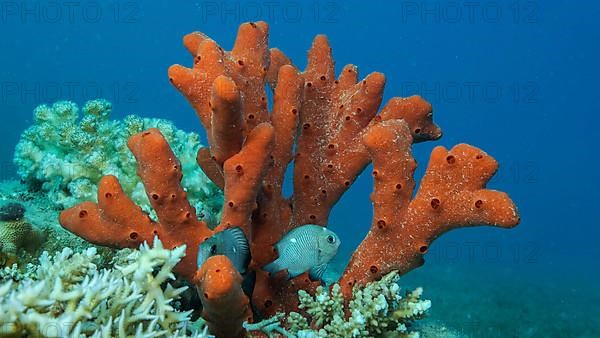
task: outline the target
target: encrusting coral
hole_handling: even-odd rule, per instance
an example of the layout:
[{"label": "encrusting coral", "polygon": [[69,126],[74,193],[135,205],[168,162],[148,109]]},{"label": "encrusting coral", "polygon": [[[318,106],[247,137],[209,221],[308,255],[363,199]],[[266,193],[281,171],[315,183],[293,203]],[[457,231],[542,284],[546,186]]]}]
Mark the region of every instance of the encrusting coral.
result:
[{"label": "encrusting coral", "polygon": [[19,247],[23,247],[35,238],[38,237],[34,229],[30,223],[22,220],[15,221],[0,222],[0,266],[9,265],[17,261],[17,252]]},{"label": "encrusting coral", "polygon": [[[446,231],[463,226],[484,224],[510,228],[520,221],[515,206],[506,194],[485,189],[485,185],[497,169],[497,163],[480,149],[461,144],[449,150],[439,147],[433,151],[428,169],[415,199],[411,201],[414,185],[413,173],[416,165],[411,153],[412,143],[440,138],[442,131],[433,123],[431,105],[418,96],[391,99],[379,112],[385,81],[383,74],[373,72],[360,82],[356,67],[348,64],[336,80],[330,46],[325,36],[317,36],[309,52],[307,69],[300,73],[280,51],[267,47],[268,29],[266,22],[241,24],[233,50],[225,51],[202,33],[191,33],[184,38],[184,44],[195,59],[192,69],[177,65],[169,68],[169,79],[191,104],[207,132],[210,147],[199,150],[197,161],[209,178],[224,190],[224,208],[216,232],[232,227],[241,227],[249,240],[252,258],[249,268],[257,274],[251,298],[255,314],[265,316],[297,310],[298,304],[294,296],[299,290],[314,291],[320,281],[312,281],[306,273],[288,281],[284,273],[271,277],[260,268],[277,257],[273,246],[289,230],[308,223],[326,226],[330,210],[369,163],[373,160],[375,184],[373,195],[374,215],[371,230],[354,254],[340,281],[339,293],[349,302],[353,289],[377,280],[395,270],[404,273],[419,266],[432,240]],[[158,130],[152,129],[129,138],[129,146],[138,161],[138,170],[161,224],[152,223],[125,195],[114,177],[106,177],[101,181],[97,204],[85,203],[62,213],[60,221],[64,227],[97,244],[117,246],[133,246],[157,233],[167,248],[188,244],[188,254],[175,270],[196,281],[204,307],[203,315],[217,336],[242,336],[242,327],[230,328],[248,315],[248,299],[241,289],[242,280],[226,258],[208,260],[197,273],[194,263],[198,245],[214,232],[198,220],[180,185],[181,171],[179,163]],[[283,197],[282,188],[286,168],[293,159],[294,191],[290,198]],[[273,106],[269,113],[267,105],[266,83],[273,89]],[[221,314],[225,311],[236,320],[233,324]],[[215,290],[222,301],[214,298]],[[221,280],[217,283],[206,283],[210,280]]]},{"label": "encrusting coral", "polygon": [[17,261],[17,256],[19,248],[31,248],[40,242],[42,238],[42,234],[28,222],[24,218],[25,209],[21,204],[15,203],[9,203],[0,207],[0,266],[11,265]]},{"label": "encrusting coral", "polygon": [[18,173],[23,180],[34,185],[39,185],[49,196],[51,201],[60,207],[70,207],[83,201],[96,199],[98,183],[103,175],[118,175],[125,191],[147,212],[152,212],[142,184],[136,174],[135,160],[126,149],[126,142],[129,137],[149,128],[159,128],[181,161],[185,175],[182,185],[188,193],[188,197],[201,216],[211,224],[216,224],[222,203],[222,193],[209,180],[195,162],[195,154],[201,146],[198,135],[178,130],[171,122],[159,119],[141,118],[131,114],[123,120],[110,120],[112,105],[106,100],[98,99],[87,102],[83,107],[81,117],[77,105],[71,102],[63,101],[48,105],[39,105],[34,112],[34,124],[24,131],[16,148],[14,159]]},{"label": "encrusting coral", "polygon": [[146,244],[134,251],[112,269],[99,271],[96,266],[97,254],[92,247],[78,254],[67,248],[51,257],[46,251],[39,259],[39,265],[30,265],[27,272],[20,274],[6,267],[0,276],[0,336],[73,337],[89,336],[94,337],[125,337],[129,336],[144,337],[207,337],[207,332],[200,327],[194,330],[191,326],[190,313],[177,311],[173,305],[185,288],[173,288],[168,282],[175,278],[171,271],[184,255],[185,246],[170,251],[164,248],[158,239],[151,248]]}]

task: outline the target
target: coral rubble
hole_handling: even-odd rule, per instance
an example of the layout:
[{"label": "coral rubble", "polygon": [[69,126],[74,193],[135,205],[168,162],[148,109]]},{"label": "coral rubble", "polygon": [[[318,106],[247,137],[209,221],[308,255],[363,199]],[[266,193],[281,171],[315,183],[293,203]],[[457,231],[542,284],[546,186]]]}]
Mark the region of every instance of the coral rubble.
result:
[{"label": "coral rubble", "polygon": [[[300,290],[315,292],[319,282],[311,280],[306,273],[290,280],[283,274],[271,277],[260,268],[278,256],[273,246],[289,230],[308,223],[326,226],[330,210],[369,163],[373,160],[375,184],[372,196],[374,215],[371,230],[355,253],[339,284],[329,297],[325,289],[318,289],[316,299],[335,297],[330,309],[311,307],[315,299],[302,292],[301,307],[316,323],[345,331],[374,334],[389,328],[368,323],[361,327],[347,323],[367,319],[354,314],[355,307],[372,306],[376,313],[386,307],[394,295],[372,298],[369,290],[380,288],[381,284],[368,284],[396,271],[404,273],[418,266],[432,241],[444,232],[458,227],[485,224],[508,228],[516,225],[520,219],[515,207],[506,194],[484,188],[497,169],[496,161],[482,151],[467,145],[459,145],[449,150],[439,147],[433,150],[429,166],[416,197],[411,201],[415,185],[413,174],[416,164],[411,154],[412,143],[440,138],[442,131],[433,123],[431,105],[419,97],[393,98],[378,112],[382,100],[385,78],[381,73],[372,73],[360,82],[356,66],[348,65],[336,79],[330,45],[324,36],[317,36],[308,54],[308,67],[300,73],[278,49],[268,49],[268,25],[263,22],[241,24],[233,50],[225,51],[203,33],[188,34],[183,41],[195,60],[192,68],[175,65],[169,69],[169,79],[192,105],[206,130],[210,147],[199,150],[196,160],[207,175],[224,193],[224,204],[221,218],[215,232],[237,226],[243,229],[250,243],[252,259],[249,269],[256,273],[256,282],[251,297],[254,313],[260,317],[299,310],[295,295]],[[157,233],[167,248],[188,244],[188,255],[175,270],[196,282],[210,328],[230,330],[220,336],[238,336],[242,334],[240,323],[242,319],[252,320],[248,310],[248,300],[241,290],[242,278],[231,269],[231,262],[222,258],[208,260],[195,275],[194,262],[198,244],[213,233],[204,223],[198,220],[181,187],[181,167],[159,130],[152,129],[130,137],[129,146],[137,160],[139,172],[160,223],[151,222],[125,194],[113,176],[103,178],[98,193],[98,204],[89,202],[63,212],[60,221],[64,227],[97,244],[117,246],[133,246]],[[417,316],[428,306],[421,302],[418,291],[405,297],[419,309],[399,305],[391,313],[399,319]],[[285,170],[293,160],[293,196],[285,198],[282,191]],[[359,290],[368,285],[350,306],[351,312],[341,316],[341,298],[350,303],[354,290]],[[273,91],[273,105],[269,112],[265,87],[267,83]],[[297,321],[291,326],[299,328],[305,325]],[[404,330],[397,324],[393,330]]]}]

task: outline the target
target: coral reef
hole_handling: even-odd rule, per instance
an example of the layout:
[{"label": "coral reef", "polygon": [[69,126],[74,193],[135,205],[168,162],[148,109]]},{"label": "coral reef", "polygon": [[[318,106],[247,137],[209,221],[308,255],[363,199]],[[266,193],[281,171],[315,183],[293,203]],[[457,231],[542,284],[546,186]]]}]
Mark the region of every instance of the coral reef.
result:
[{"label": "coral reef", "polygon": [[41,185],[41,189],[49,194],[51,200],[61,208],[70,207],[83,201],[96,199],[98,182],[104,175],[114,175],[119,177],[125,191],[146,211],[152,213],[144,188],[136,173],[135,161],[126,148],[127,138],[148,128],[159,128],[181,161],[185,177],[182,183],[190,201],[198,211],[199,215],[211,224],[217,223],[222,202],[222,194],[207,178],[195,163],[195,154],[201,146],[197,134],[183,132],[166,120],[145,118],[129,115],[122,121],[109,119],[112,107],[108,101],[99,99],[87,102],[83,107],[81,118],[78,106],[71,102],[63,101],[48,105],[39,105],[34,112],[34,124],[24,131],[16,148],[14,159],[20,177],[35,186]]},{"label": "coral reef", "polygon": [[[369,283],[366,286],[354,289],[351,300],[347,306],[339,284],[334,284],[330,291],[322,286],[318,287],[314,296],[303,290],[298,293],[300,303],[299,307],[306,315],[296,312],[292,312],[286,315],[279,314],[260,323],[244,325],[247,330],[260,331],[269,335],[276,332],[284,336],[297,337],[365,337],[369,336],[386,337],[418,337],[418,333],[410,331],[409,328],[413,321],[422,318],[431,305],[430,301],[421,299],[422,289],[418,288],[402,296],[398,282],[399,276],[397,271],[393,271],[378,281]],[[280,326],[280,322],[284,317],[289,331]]]},{"label": "coral reef", "polygon": [[[0,182],[0,205],[19,205],[19,207],[10,207],[10,210],[21,209],[17,214],[12,212],[5,214],[19,215],[23,210],[24,214],[19,220],[31,225],[32,230],[29,234],[22,237],[23,241],[17,247],[17,254],[11,261],[5,254],[0,261],[0,267],[16,263],[21,269],[31,263],[36,263],[43,251],[53,252],[60,251],[65,247],[69,247],[76,251],[84,250],[92,246],[89,242],[61,227],[59,223],[59,213],[47,194],[39,190],[32,190],[26,183],[14,180]],[[116,250],[112,248],[95,246],[100,259],[98,266],[103,268],[107,266]],[[5,224],[0,220],[0,229]]]},{"label": "coral reef", "polygon": [[78,254],[67,248],[51,257],[46,251],[40,258],[38,266],[30,265],[26,273],[19,273],[13,268],[5,268],[0,275],[0,318],[1,336],[77,337],[84,336],[102,337],[129,336],[158,337],[207,337],[206,331],[199,327],[193,331],[191,326],[189,312],[181,312],[173,307],[184,288],[173,288],[168,282],[174,278],[171,271],[184,255],[185,246],[172,251],[164,249],[160,241],[156,239],[152,248],[145,244],[138,250],[133,251],[121,262],[116,262],[114,269],[98,271],[95,261],[99,258],[92,247]]},{"label": "coral reef", "polygon": [[24,218],[25,210],[24,206],[19,203],[11,202],[0,207],[0,266],[11,265],[18,261],[17,256],[19,248],[25,248],[30,249],[39,244],[42,239],[42,234],[28,222]]},{"label": "coral reef", "polygon": [[[174,65],[169,70],[169,79],[191,104],[207,132],[210,148],[198,151],[197,161],[209,178],[224,191],[224,205],[220,222],[214,232],[238,226],[244,231],[250,243],[252,260],[249,268],[257,274],[251,300],[256,318],[297,310],[299,304],[293,296],[300,290],[311,292],[319,285],[305,273],[289,281],[284,273],[271,277],[260,268],[278,256],[273,246],[289,230],[308,223],[326,226],[330,210],[369,163],[373,160],[375,183],[373,195],[374,215],[371,230],[352,258],[334,294],[350,302],[353,291],[394,271],[404,273],[419,266],[431,242],[445,232],[462,226],[491,225],[507,228],[517,225],[519,217],[515,207],[506,194],[484,189],[497,168],[496,162],[484,152],[467,145],[459,145],[449,151],[441,147],[435,148],[421,187],[412,201],[415,163],[411,153],[412,143],[440,138],[442,131],[433,123],[431,105],[418,96],[391,99],[379,112],[385,80],[382,74],[374,72],[359,82],[356,66],[347,65],[336,80],[330,45],[324,36],[317,36],[308,54],[308,66],[300,73],[278,49],[267,49],[268,29],[266,22],[241,24],[233,50],[225,51],[202,33],[191,33],[184,38],[184,44],[194,58],[193,68]],[[131,246],[157,232],[167,248],[188,244],[188,255],[175,270],[194,280],[194,261],[198,244],[213,233],[204,222],[197,221],[194,210],[187,201],[180,184],[181,172],[179,163],[159,130],[153,129],[130,137],[129,147],[134,154],[147,193],[161,223],[152,223],[124,193],[115,177],[104,177],[100,185],[97,204],[85,203],[62,213],[60,221],[64,227],[97,244],[117,246]],[[202,274],[195,279],[203,304],[216,316],[204,315],[212,328],[231,328],[230,318],[247,318],[247,300],[241,291],[241,278],[231,271],[231,261],[216,258],[200,268]],[[294,190],[290,198],[283,197],[282,186],[286,169],[293,159]],[[273,107],[268,111],[265,87],[268,83],[273,91]],[[335,322],[342,326],[353,314],[348,313]],[[418,299],[418,291],[405,299]],[[222,300],[214,299],[216,289]],[[407,313],[398,312],[399,319]]]},{"label": "coral reef", "polygon": [[1,265],[10,265],[17,261],[17,254],[18,248],[27,246],[31,247],[31,244],[36,242],[40,237],[30,223],[22,220],[13,221],[0,222],[0,257]]}]

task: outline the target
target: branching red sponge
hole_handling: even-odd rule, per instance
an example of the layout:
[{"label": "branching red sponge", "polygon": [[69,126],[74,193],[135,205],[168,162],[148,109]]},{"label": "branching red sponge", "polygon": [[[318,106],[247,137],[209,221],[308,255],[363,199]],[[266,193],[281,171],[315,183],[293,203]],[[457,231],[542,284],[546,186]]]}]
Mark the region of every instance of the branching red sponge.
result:
[{"label": "branching red sponge", "polygon": [[207,322],[210,332],[218,337],[246,337],[245,333],[242,327],[244,321],[252,322],[252,315],[247,297],[244,293],[241,287],[242,277],[226,256],[213,256],[208,259],[197,272],[194,278],[203,306],[202,316]]},{"label": "branching red sponge", "polygon": [[340,281],[344,293],[349,296],[355,284],[363,285],[379,278],[393,270],[405,273],[421,265],[423,256],[427,251],[432,241],[445,232],[455,228],[485,224],[508,228],[518,224],[519,218],[515,205],[505,193],[485,189],[486,184],[496,172],[498,165],[495,160],[481,150],[465,144],[458,145],[448,151],[443,147],[437,147],[433,150],[428,167],[415,198],[411,201],[415,184],[413,177],[416,166],[410,147],[412,139],[407,123],[402,120],[390,120],[371,127],[363,138],[373,161],[374,190],[371,196],[374,208],[374,214],[371,229],[352,257]]},{"label": "branching red sponge", "polygon": [[[197,161],[209,178],[224,190],[225,202],[221,219],[215,233],[231,227],[241,227],[248,238],[252,259],[249,269],[257,274],[251,299],[254,309],[262,316],[297,310],[297,290],[312,290],[321,282],[311,280],[306,273],[290,280],[283,274],[270,276],[260,268],[278,257],[274,245],[291,229],[309,223],[326,226],[332,208],[369,163],[373,162],[374,190],[372,196],[374,214],[371,229],[354,254],[341,280],[344,295],[348,296],[353,287],[371,282],[394,269],[404,273],[419,266],[432,241],[445,232],[458,227],[488,224],[507,228],[517,225],[519,218],[516,208],[506,194],[484,188],[498,167],[494,159],[477,148],[462,144],[451,149],[435,148],[419,190],[413,200],[415,162],[410,151],[414,143],[438,139],[443,133],[433,121],[431,105],[419,96],[392,98],[381,108],[385,79],[382,73],[372,73],[360,81],[355,65],[346,65],[336,79],[330,45],[324,36],[316,36],[308,54],[308,65],[304,72],[298,71],[281,51],[268,48],[268,25],[263,22],[241,24],[233,50],[226,51],[202,33],[191,33],[182,40],[194,59],[192,68],[176,65],[169,68],[169,79],[191,104],[207,133],[209,146],[198,151]],[[180,185],[181,173],[178,162],[157,130],[151,130],[131,138],[129,145],[138,161],[139,171],[160,223],[152,222],[123,192],[114,176],[102,179],[97,204],[85,203],[62,213],[61,222],[65,227],[94,243],[122,247],[133,247],[157,234],[166,245],[188,244],[188,254],[177,270],[197,284],[209,326],[219,337],[234,337],[243,334],[241,323],[252,318],[246,297],[241,290],[241,278],[225,256],[210,258],[194,275],[198,244],[214,233],[198,220]],[[283,182],[287,167],[293,160],[293,195],[283,196]],[[265,86],[272,89],[273,104],[269,112]]]},{"label": "branching red sponge", "polygon": [[138,175],[140,176],[151,204],[156,212],[159,222],[155,222],[125,194],[117,178],[113,176],[104,176],[99,184],[98,195],[98,203],[86,202],[62,212],[59,219],[61,226],[95,244],[121,248],[125,247],[136,248],[143,242],[152,243],[154,236],[158,236],[166,248],[172,248],[186,244],[187,248],[186,256],[176,267],[176,271],[187,278],[192,278],[196,270],[196,260],[198,245],[206,238],[211,236],[212,232],[203,221],[198,220],[195,209],[189,204],[185,192],[181,186],[182,170],[181,165],[163,136],[157,128],[130,137],[128,144],[138,163]]}]

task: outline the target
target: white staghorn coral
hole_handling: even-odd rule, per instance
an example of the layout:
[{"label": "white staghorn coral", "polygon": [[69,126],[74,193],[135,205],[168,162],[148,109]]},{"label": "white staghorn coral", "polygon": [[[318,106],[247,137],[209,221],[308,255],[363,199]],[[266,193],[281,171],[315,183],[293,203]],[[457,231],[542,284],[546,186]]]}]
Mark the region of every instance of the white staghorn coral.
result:
[{"label": "white staghorn coral", "polygon": [[87,336],[100,337],[189,337],[207,337],[206,329],[192,332],[189,327],[190,313],[177,311],[172,305],[187,287],[174,288],[168,282],[175,278],[171,271],[185,254],[185,246],[169,250],[165,249],[156,237],[152,249],[145,242],[138,251],[133,251],[125,260],[123,266],[108,270],[98,271],[94,262],[98,258],[94,247],[77,254],[68,248],[52,257],[45,253],[41,256],[39,266],[29,266],[29,272],[18,278],[12,272],[0,276],[10,280],[0,283],[0,337],[10,336],[75,337]]}]

